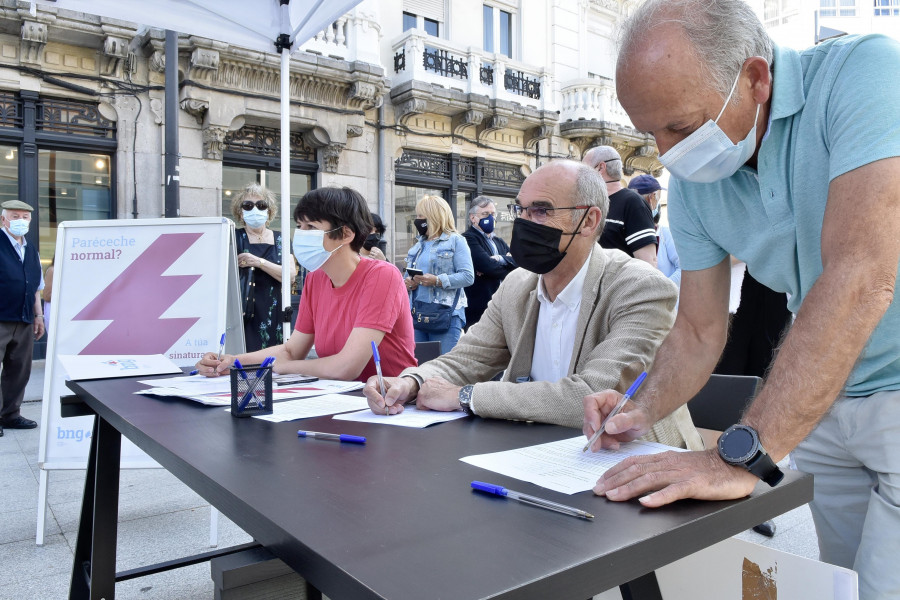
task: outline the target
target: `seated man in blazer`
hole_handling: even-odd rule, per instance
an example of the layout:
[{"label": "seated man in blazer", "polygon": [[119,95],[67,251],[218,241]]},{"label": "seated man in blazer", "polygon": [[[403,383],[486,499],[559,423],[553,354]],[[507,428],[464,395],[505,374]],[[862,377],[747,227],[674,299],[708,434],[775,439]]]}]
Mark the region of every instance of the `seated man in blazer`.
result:
[{"label": "seated man in blazer", "polygon": [[466,289],[467,302],[466,313],[467,329],[479,321],[493,295],[509,272],[515,269],[516,265],[510,254],[506,242],[494,232],[497,209],[494,202],[488,196],[479,196],[472,200],[468,213],[469,226],[463,234],[470,249],[475,272],[475,282]]},{"label": "seated man in blazer", "polygon": [[[377,378],[371,378],[363,390],[374,413],[400,413],[404,405],[415,401],[420,408],[449,411],[461,409],[476,416],[546,422],[581,429],[583,422],[583,397],[607,387],[623,390],[652,362],[655,352],[673,324],[677,288],[656,269],[617,250],[605,250],[595,242],[602,230],[609,201],[602,177],[586,165],[570,160],[557,160],[536,169],[524,182],[516,200],[511,255],[520,268],[510,273],[498,289],[479,322],[466,333],[452,351],[420,366],[404,370],[398,378],[385,378],[386,395],[380,396]],[[654,426],[645,438],[678,447],[701,448],[702,443],[684,405]],[[501,381],[490,379],[503,370]]]}]

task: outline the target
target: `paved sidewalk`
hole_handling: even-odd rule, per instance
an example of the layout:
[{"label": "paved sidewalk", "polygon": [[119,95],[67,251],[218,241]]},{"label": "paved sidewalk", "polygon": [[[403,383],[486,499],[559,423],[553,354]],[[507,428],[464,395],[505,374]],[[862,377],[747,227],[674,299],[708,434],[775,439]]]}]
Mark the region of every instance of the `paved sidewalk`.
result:
[{"label": "paved sidewalk", "polygon": [[[7,430],[0,440],[0,494],[7,509],[0,520],[0,561],[5,567],[0,574],[0,600],[55,600],[67,597],[85,475],[83,471],[51,471],[49,475],[48,512],[45,543],[41,548],[35,544],[39,473],[37,464],[40,429],[28,430]],[[210,505],[163,469],[131,469],[121,471],[117,571],[209,551]],[[121,583],[115,588],[118,598],[149,600],[212,599],[214,594],[208,562],[198,565]],[[804,506],[776,518],[777,534],[772,540],[750,531],[739,534],[739,538],[809,558],[818,558],[816,539],[809,510]],[[35,363],[22,411],[23,416],[40,422],[43,381],[43,360]],[[252,541],[249,536],[221,514],[219,520],[219,548]]]}]

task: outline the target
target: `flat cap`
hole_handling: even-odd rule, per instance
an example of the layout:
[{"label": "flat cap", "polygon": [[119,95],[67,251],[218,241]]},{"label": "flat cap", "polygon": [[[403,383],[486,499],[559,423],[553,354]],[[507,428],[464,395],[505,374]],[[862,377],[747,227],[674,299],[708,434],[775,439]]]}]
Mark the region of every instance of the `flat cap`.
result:
[{"label": "flat cap", "polygon": [[26,203],[19,200],[10,200],[3,202],[0,206],[2,209],[15,210],[25,210],[31,212],[34,210],[33,207]]}]

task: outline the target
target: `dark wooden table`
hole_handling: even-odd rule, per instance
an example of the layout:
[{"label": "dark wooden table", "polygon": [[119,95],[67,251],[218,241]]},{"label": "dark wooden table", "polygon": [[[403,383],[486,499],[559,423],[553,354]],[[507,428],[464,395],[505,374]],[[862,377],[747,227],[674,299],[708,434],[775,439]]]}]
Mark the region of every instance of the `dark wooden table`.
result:
[{"label": "dark wooden table", "polygon": [[[656,594],[654,570],[812,500],[812,476],[790,471],[775,489],[761,483],[749,498],[722,502],[683,501],[660,509],[644,509],[638,502],[614,503],[587,492],[569,496],[467,465],[457,459],[469,455],[500,451],[573,437],[579,433],[562,427],[474,418],[455,421],[420,430],[331,420],[331,416],[284,423],[233,418],[221,407],[205,407],[189,401],[133,395],[141,386],[132,378],[67,383],[89,410],[97,414],[72,580],[71,597],[114,598],[120,435],[129,439],[333,600],[376,599],[586,598],[619,585],[627,597]],[[587,510],[597,517],[591,522],[470,491],[470,482],[476,478]],[[297,438],[297,428],[367,436],[365,446]]]}]

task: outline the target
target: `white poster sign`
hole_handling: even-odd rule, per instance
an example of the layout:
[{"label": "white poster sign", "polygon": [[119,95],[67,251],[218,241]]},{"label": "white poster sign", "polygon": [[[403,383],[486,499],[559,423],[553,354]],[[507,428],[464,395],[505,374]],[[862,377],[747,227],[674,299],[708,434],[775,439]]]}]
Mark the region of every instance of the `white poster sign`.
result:
[{"label": "white poster sign", "polygon": [[[41,473],[38,518],[38,544],[42,541],[43,519],[46,502],[46,472],[51,469],[86,469],[94,418],[90,417],[61,418],[59,396],[72,393],[65,385],[66,372],[59,361],[59,355],[140,355],[161,354],[179,366],[193,365],[206,351],[217,351],[221,336],[225,331],[227,352],[243,352],[244,344],[235,259],[233,222],[223,218],[184,218],[176,219],[120,220],[64,222],[58,228],[47,357],[46,361],[39,454]],[[159,466],[127,440],[122,441],[122,466],[133,468]]]}]

